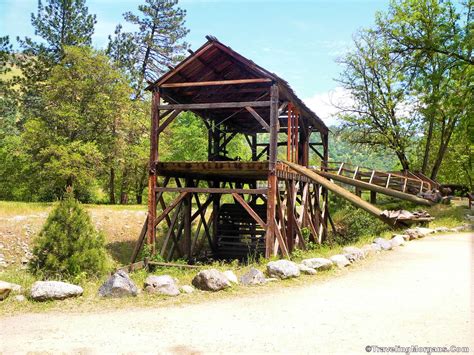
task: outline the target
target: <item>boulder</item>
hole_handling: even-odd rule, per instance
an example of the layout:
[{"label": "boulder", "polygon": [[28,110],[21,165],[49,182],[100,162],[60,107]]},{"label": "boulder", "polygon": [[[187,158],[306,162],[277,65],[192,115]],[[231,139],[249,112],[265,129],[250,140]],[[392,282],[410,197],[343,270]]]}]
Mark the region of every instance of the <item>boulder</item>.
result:
[{"label": "boulder", "polygon": [[383,238],[376,238],[374,241],[374,243],[379,245],[380,246],[382,250],[390,250],[392,249],[392,245],[391,242]]},{"label": "boulder", "polygon": [[418,227],[416,227],[415,230],[418,234],[419,236],[417,237],[424,237],[430,234],[436,233],[435,232],[435,230],[430,228]]},{"label": "boulder", "polygon": [[187,294],[190,294],[194,292],[194,287],[193,287],[189,285],[184,285],[180,287],[180,291]]},{"label": "boulder", "polygon": [[366,257],[363,250],[359,248],[351,246],[349,246],[343,248],[344,256],[351,262],[359,261],[360,260]]},{"label": "boulder", "polygon": [[440,227],[435,228],[435,232],[438,233],[447,233],[449,232],[449,228],[442,226]]},{"label": "boulder", "polygon": [[179,296],[180,292],[177,285],[175,280],[171,276],[167,275],[161,275],[159,276],[151,275],[146,278],[144,285],[144,288],[146,292],[161,294],[169,296]]},{"label": "boulder", "polygon": [[192,281],[193,286],[201,290],[210,291],[218,291],[222,290],[231,286],[230,282],[225,275],[221,272],[215,269],[211,269],[207,270],[202,270],[196,275]]},{"label": "boulder", "polygon": [[254,268],[251,268],[248,272],[241,276],[240,281],[243,285],[249,286],[254,285],[263,284],[267,281],[262,271],[259,270]]},{"label": "boulder", "polygon": [[340,254],[336,254],[336,255],[331,256],[330,259],[333,263],[337,265],[337,267],[342,268],[346,267],[346,266],[350,265],[350,262],[345,255]]},{"label": "boulder", "polygon": [[234,272],[232,270],[228,270],[224,272],[224,274],[231,283],[238,284],[238,279]]},{"label": "boulder", "polygon": [[59,281],[36,281],[32,286],[30,291],[31,297],[34,301],[56,300],[60,300],[72,297],[76,297],[82,295],[83,291],[82,287],[75,285]]},{"label": "boulder", "polygon": [[404,233],[409,236],[409,240],[413,240],[422,237],[416,229],[406,229]]},{"label": "boulder", "polygon": [[106,282],[99,288],[99,295],[103,297],[110,297],[117,298],[129,296],[137,296],[138,290],[134,282],[130,279],[128,274],[124,270],[119,270],[108,278]]},{"label": "boulder", "polygon": [[400,237],[404,239],[404,241],[410,241],[410,236],[407,234],[396,234],[392,236],[392,239],[396,237]]},{"label": "boulder", "polygon": [[405,239],[400,235],[394,235],[390,241],[392,245],[392,249],[394,247],[397,247],[405,244]]},{"label": "boulder", "polygon": [[362,245],[361,249],[364,253],[365,257],[372,255],[377,252],[371,244],[367,244],[363,246]]},{"label": "boulder", "polygon": [[269,262],[267,265],[267,272],[270,277],[276,277],[282,279],[291,278],[300,276],[300,271],[296,263],[288,260],[281,259],[276,261]]},{"label": "boulder", "polygon": [[0,300],[3,300],[7,298],[12,290],[12,284],[9,283],[4,281],[0,281]]},{"label": "boulder", "polygon": [[308,259],[305,259],[300,263],[308,267],[321,271],[325,270],[329,270],[333,265],[332,261],[328,259],[324,258],[312,258]]},{"label": "boulder", "polygon": [[299,264],[298,267],[301,273],[309,275],[314,275],[318,272],[313,268],[309,267],[303,264]]}]

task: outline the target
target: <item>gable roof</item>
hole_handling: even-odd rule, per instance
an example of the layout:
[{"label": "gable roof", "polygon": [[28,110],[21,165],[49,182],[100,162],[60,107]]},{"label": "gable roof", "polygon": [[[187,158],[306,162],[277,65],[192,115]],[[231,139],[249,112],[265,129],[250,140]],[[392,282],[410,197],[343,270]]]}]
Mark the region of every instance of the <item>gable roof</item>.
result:
[{"label": "gable roof", "polygon": [[[207,36],[207,42],[194,52],[148,87],[149,91],[154,88],[161,87],[161,97],[167,102],[184,104],[193,103],[251,101],[268,100],[268,89],[271,83],[277,83],[279,90],[279,102],[287,101],[292,103],[300,113],[300,121],[308,127],[312,127],[325,134],[329,130],[322,120],[299,99],[286,81],[256,64],[217,40],[215,37]],[[218,120],[226,119],[225,123],[236,131],[247,132],[252,132],[261,127],[251,115],[244,109],[215,109],[213,110],[195,110],[196,113],[205,118]],[[167,88],[162,87],[172,83],[213,81],[224,80],[238,80],[240,79],[269,79],[265,81],[242,85],[208,86],[179,87]],[[269,108],[264,107],[254,109],[266,120],[269,116]]]}]

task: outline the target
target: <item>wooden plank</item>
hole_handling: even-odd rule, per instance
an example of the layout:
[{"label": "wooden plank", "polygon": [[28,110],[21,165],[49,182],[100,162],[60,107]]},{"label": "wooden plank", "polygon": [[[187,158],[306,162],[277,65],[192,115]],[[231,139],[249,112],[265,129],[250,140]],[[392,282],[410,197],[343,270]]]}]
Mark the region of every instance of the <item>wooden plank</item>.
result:
[{"label": "wooden plank", "polygon": [[260,115],[251,107],[248,106],[244,108],[261,124],[263,128],[269,132],[270,132],[270,127]]},{"label": "wooden plank", "polygon": [[270,105],[270,101],[251,101],[249,102],[230,102],[208,103],[182,104],[175,104],[159,105],[157,109],[163,110],[161,109],[172,110],[189,110],[210,109],[233,108],[257,107],[267,107]]},{"label": "wooden plank", "polygon": [[156,190],[158,192],[176,192],[199,193],[222,194],[231,194],[235,193],[242,194],[266,194],[268,190],[264,188],[254,189],[222,188],[208,188],[186,187],[157,187]]},{"label": "wooden plank", "polygon": [[244,199],[237,193],[232,193],[232,195],[244,208],[250,215],[262,228],[267,229],[267,226],[260,217]]},{"label": "wooden plank", "polygon": [[157,134],[160,134],[181,112],[181,110],[175,110],[159,127],[157,131]]},{"label": "wooden plank", "polygon": [[[280,229],[278,228],[275,229],[275,234],[277,239],[279,243],[280,248],[282,251],[282,255],[287,258],[290,258],[289,253],[282,235]],[[275,226],[276,224],[276,219],[274,222]]]},{"label": "wooden plank", "polygon": [[171,222],[168,228],[168,230],[163,243],[160,255],[164,257],[164,254],[167,248],[170,237],[174,234],[173,230],[177,221],[177,220],[181,206],[177,206],[179,207],[176,209],[174,214],[172,218],[171,217]]},{"label": "wooden plank", "polygon": [[164,219],[168,216],[169,212],[171,212],[178,204],[188,193],[189,192],[181,192],[181,194],[164,210],[154,221],[154,225],[155,227]]},{"label": "wooden plank", "polygon": [[147,215],[143,225],[139,236],[132,253],[131,259],[131,263],[134,263],[140,251],[143,246],[147,230],[149,216]]},{"label": "wooden plank", "polygon": [[148,265],[163,267],[175,267],[182,268],[195,269],[199,269],[203,267],[201,266],[194,265],[182,264],[174,263],[164,262],[148,261]]},{"label": "wooden plank", "polygon": [[190,82],[170,83],[161,85],[162,88],[178,88],[187,87],[206,86],[229,85],[251,84],[258,83],[267,83],[273,81],[268,78],[253,78],[251,79],[246,79],[228,80],[210,81],[194,82]]}]

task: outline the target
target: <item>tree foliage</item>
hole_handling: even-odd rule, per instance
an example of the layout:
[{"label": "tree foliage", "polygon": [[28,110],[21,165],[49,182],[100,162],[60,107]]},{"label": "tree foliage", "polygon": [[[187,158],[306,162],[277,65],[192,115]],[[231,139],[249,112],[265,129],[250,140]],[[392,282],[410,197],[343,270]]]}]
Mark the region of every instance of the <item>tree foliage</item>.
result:
[{"label": "tree foliage", "polygon": [[[340,81],[353,97],[354,105],[341,108],[341,116],[345,127],[354,128],[354,141],[371,145],[380,145],[395,153],[404,169],[419,170],[434,179],[439,176],[449,180],[450,162],[456,161],[459,166],[469,167],[470,163],[469,153],[472,144],[464,134],[472,116],[474,97],[473,55],[473,14],[474,2],[470,0],[458,3],[448,0],[395,0],[390,3],[388,11],[378,14],[373,28],[362,31],[354,40],[355,49],[341,60],[344,68]],[[456,182],[471,183],[466,177],[470,174],[452,174]],[[453,142],[453,136],[461,139]]]},{"label": "tree foliage", "polygon": [[69,279],[82,274],[89,276],[94,276],[102,274],[107,270],[107,254],[105,248],[105,239],[102,233],[96,231],[88,214],[74,197],[73,192],[69,191],[47,218],[46,222],[34,243],[32,260],[30,262],[30,270],[47,278],[56,278]]},{"label": "tree foliage", "polygon": [[156,79],[169,69],[169,66],[178,62],[182,59],[182,55],[189,45],[183,40],[189,31],[184,25],[185,21],[186,11],[177,6],[179,0],[145,0],[145,4],[138,6],[139,13],[125,12],[124,17],[126,21],[137,26],[138,30],[133,33],[124,33],[120,24],[116,29],[114,37],[109,39],[108,53],[125,69],[131,74],[136,98],[142,98],[145,84]]}]

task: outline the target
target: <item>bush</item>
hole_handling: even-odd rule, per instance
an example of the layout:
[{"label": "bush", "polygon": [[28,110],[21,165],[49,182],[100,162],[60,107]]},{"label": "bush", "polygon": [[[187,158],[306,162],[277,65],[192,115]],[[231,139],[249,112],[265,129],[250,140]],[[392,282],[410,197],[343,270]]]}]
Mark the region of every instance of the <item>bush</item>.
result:
[{"label": "bush", "polygon": [[339,214],[336,222],[338,231],[340,235],[334,235],[334,241],[338,244],[342,245],[357,242],[361,237],[370,236],[376,236],[389,228],[385,223],[363,210],[352,206],[348,206]]},{"label": "bush", "polygon": [[33,257],[30,263],[30,270],[35,274],[39,274],[47,278],[69,279],[79,277],[99,275],[105,272],[108,266],[108,257],[105,247],[105,239],[102,233],[96,231],[88,214],[81,205],[74,197],[72,191],[68,190],[64,198],[50,214],[40,233],[34,242]]}]

